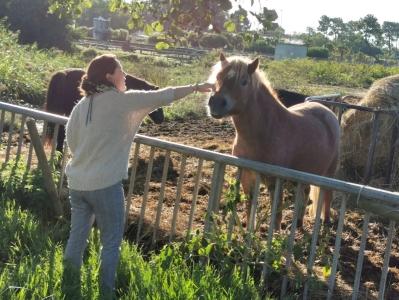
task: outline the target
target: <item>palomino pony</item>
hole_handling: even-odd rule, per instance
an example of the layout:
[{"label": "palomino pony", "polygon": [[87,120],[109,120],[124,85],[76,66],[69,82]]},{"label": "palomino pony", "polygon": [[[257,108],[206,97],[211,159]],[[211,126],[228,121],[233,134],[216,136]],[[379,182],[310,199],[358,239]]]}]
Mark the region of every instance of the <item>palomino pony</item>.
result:
[{"label": "palomino pony", "polygon": [[[340,128],[336,117],[331,110],[318,103],[306,102],[287,108],[281,103],[262,72],[258,69],[259,59],[248,61],[243,58],[237,57],[226,58],[221,54],[219,63],[214,67],[214,71],[210,78],[216,80],[216,90],[209,100],[209,110],[212,117],[219,118],[231,116],[235,127],[236,133],[232,151],[233,155],[243,158],[264,162],[310,173],[332,177],[336,170],[338,159]],[[255,174],[247,169],[242,171],[241,182],[245,193],[250,196],[255,183]],[[330,204],[332,197],[332,191],[323,191],[324,209],[324,222],[330,222]],[[270,195],[274,194],[275,179],[267,177],[266,182]],[[276,223],[276,228],[280,228],[282,215],[281,210],[281,200],[279,206]],[[302,226],[306,206],[302,204],[302,209],[299,213],[299,226]],[[304,199],[308,200],[310,189],[307,185],[302,191]],[[247,201],[247,220],[249,215],[251,201]],[[312,199],[314,205],[317,205],[317,199]],[[313,214],[316,210],[313,205]]]},{"label": "palomino pony", "polygon": [[[44,107],[46,111],[60,115],[69,116],[74,106],[82,96],[81,96],[79,87],[81,82],[81,78],[86,72],[82,69],[66,69],[54,73],[49,83],[46,100]],[[142,79],[126,74],[126,85],[127,89],[144,90],[156,90],[160,87],[153,85]],[[163,108],[159,108],[149,114],[150,118],[157,124],[163,123],[164,119]],[[65,135],[64,126],[60,126],[57,138],[57,143],[56,150],[62,152]],[[54,129],[54,124],[49,124],[47,132],[47,143],[51,142]]]}]

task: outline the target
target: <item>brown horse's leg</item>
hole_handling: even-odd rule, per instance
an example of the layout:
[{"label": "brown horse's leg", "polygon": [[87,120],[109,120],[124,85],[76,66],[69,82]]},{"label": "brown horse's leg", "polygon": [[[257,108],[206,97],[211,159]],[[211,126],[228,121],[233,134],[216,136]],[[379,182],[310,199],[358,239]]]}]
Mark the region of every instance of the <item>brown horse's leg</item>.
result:
[{"label": "brown horse's leg", "polygon": [[330,209],[331,205],[332,197],[333,192],[330,190],[323,190],[324,199],[324,224],[330,224]]},{"label": "brown horse's leg", "polygon": [[303,227],[303,221],[307,204],[309,199],[310,189],[310,185],[304,185],[301,190],[300,193],[301,193],[302,201],[299,201],[300,207],[299,205],[298,214],[298,227],[301,228]]},{"label": "brown horse's leg", "polygon": [[249,222],[252,200],[252,191],[254,187],[254,183],[256,179],[256,176],[254,172],[247,170],[243,170],[241,176],[241,182],[244,192],[246,196],[246,215],[247,227],[249,223]]}]

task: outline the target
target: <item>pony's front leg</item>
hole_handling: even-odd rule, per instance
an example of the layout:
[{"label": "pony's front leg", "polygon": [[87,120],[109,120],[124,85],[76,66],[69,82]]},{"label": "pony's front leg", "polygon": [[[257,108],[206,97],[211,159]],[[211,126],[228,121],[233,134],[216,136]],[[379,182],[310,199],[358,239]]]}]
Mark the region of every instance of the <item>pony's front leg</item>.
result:
[{"label": "pony's front leg", "polygon": [[256,176],[255,172],[243,169],[241,175],[241,182],[243,189],[244,193],[246,196],[246,215],[247,227],[249,224],[250,214],[251,212],[252,198],[254,186],[255,184]]},{"label": "pony's front leg", "polygon": [[266,184],[271,202],[272,206],[274,201],[277,201],[276,212],[276,216],[274,224],[274,229],[278,231],[281,229],[282,213],[283,203],[283,197],[282,193],[283,189],[282,184],[280,185],[280,189],[278,192],[278,198],[275,198],[276,186],[276,179],[268,178],[266,180]]}]

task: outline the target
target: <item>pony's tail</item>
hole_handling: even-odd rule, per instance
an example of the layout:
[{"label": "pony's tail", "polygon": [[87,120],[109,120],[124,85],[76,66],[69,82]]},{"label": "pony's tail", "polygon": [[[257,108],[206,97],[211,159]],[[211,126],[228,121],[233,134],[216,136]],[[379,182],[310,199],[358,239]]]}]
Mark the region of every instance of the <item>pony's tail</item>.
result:
[{"label": "pony's tail", "polygon": [[[318,204],[318,200],[321,192],[320,187],[312,185],[311,184],[310,189],[309,197],[312,201],[312,203],[309,209],[309,212],[313,219],[316,217],[317,208]],[[322,201],[322,210],[323,212],[324,206],[324,201]],[[322,219],[324,219],[324,215],[322,212],[321,214]]]},{"label": "pony's tail", "polygon": [[[46,100],[44,106],[44,110],[48,112],[55,113],[62,113],[62,108],[63,102],[59,101],[65,97],[66,76],[65,72],[60,71],[53,74],[50,81],[48,86]],[[52,142],[54,131],[54,123],[48,123],[45,139],[44,146],[50,146]]]}]

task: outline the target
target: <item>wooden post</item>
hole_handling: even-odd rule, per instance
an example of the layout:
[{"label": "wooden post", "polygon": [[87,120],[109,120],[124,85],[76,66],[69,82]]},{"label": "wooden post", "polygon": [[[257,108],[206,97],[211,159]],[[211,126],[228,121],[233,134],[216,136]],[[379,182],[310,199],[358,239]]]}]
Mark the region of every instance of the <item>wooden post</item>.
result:
[{"label": "wooden post", "polygon": [[37,130],[36,124],[34,119],[29,119],[26,124],[27,124],[28,130],[31,137],[31,143],[32,143],[38,159],[39,166],[42,171],[44,184],[45,189],[49,196],[55,213],[57,218],[62,216],[63,212],[61,202],[58,196],[56,186],[53,180],[50,168],[48,164],[46,155],[44,151],[42,143]]}]

